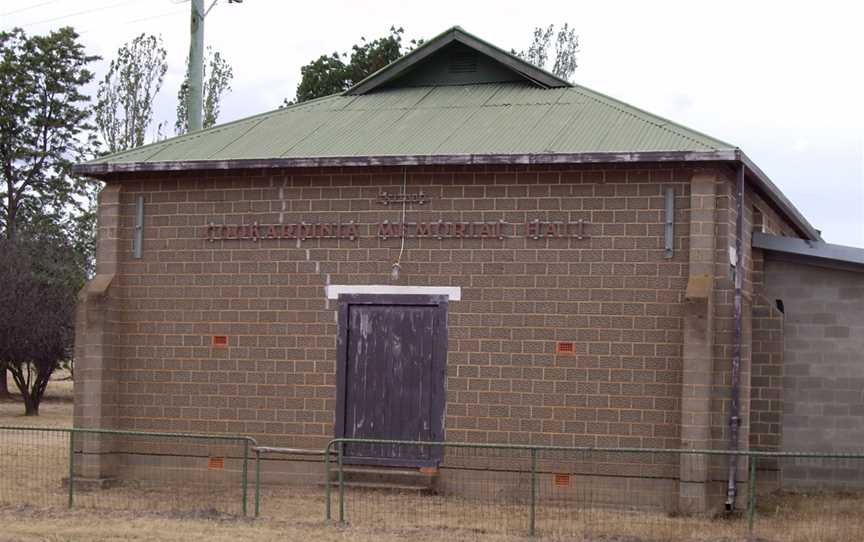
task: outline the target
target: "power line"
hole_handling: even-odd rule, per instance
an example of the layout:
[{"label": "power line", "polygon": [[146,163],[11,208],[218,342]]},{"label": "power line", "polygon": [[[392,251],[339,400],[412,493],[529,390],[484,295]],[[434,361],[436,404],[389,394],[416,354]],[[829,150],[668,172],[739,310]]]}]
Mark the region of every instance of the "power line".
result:
[{"label": "power line", "polygon": [[38,4],[7,12],[0,13],[0,17],[19,13],[40,7],[60,1],[61,0],[51,0]]},{"label": "power line", "polygon": [[160,15],[149,16],[141,18],[125,21],[120,24],[130,24],[143,21],[159,18],[181,13],[187,13],[188,11],[186,8],[181,10],[176,10],[160,14]]},{"label": "power line", "polygon": [[[154,19],[162,18],[181,13],[187,13],[188,10],[184,9],[182,10],[177,10],[166,12],[161,14],[155,15],[124,21],[117,24],[121,25],[125,25],[137,23]],[[85,28],[85,29],[77,31],[79,35],[87,34],[97,29],[91,28],[89,29]]]},{"label": "power line", "polygon": [[116,8],[136,2],[140,0],[126,0],[117,3],[96,8],[93,8],[48,19],[23,24],[22,26],[34,26],[48,23],[85,14]]}]

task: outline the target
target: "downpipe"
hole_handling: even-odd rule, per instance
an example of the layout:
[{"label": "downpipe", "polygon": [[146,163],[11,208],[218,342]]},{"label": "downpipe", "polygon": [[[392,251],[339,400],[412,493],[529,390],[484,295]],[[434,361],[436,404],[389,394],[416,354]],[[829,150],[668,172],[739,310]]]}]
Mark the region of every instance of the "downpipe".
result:
[{"label": "downpipe", "polygon": [[[729,429],[729,451],[737,452],[739,448],[740,406],[740,371],[742,344],[743,322],[743,263],[742,250],[743,228],[743,206],[745,185],[744,164],[739,162],[736,173],[736,226],[735,243],[734,296],[734,342],[731,372],[731,387]],[[738,454],[729,454],[726,499],[725,507],[727,512],[734,512],[737,494],[737,478]]]}]

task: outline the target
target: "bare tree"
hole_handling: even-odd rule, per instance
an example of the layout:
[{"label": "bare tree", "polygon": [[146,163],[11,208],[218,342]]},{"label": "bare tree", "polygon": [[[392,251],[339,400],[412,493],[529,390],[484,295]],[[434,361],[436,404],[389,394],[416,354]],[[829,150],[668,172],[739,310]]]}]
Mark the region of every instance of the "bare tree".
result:
[{"label": "bare tree", "polygon": [[153,119],[153,107],[156,96],[159,92],[167,69],[166,52],[159,37],[142,33],[117,51],[117,57],[111,62],[107,73],[99,85],[95,110],[95,120],[108,152],[117,152],[144,145],[146,132]]},{"label": "bare tree", "polygon": [[[547,28],[537,27],[533,31],[532,41],[527,51],[515,52],[521,58],[543,69],[547,69],[560,78],[570,80],[577,68],[578,38],[574,29],[566,23],[555,33],[555,26],[551,24]],[[553,37],[554,37],[554,60],[552,66],[548,67]]]},{"label": "bare tree", "polygon": [[[203,113],[202,122],[203,128],[209,128],[216,124],[220,111],[221,101],[223,94],[231,90],[230,84],[233,77],[233,70],[230,65],[218,51],[215,52],[208,46],[203,75],[204,82],[203,87]],[[186,76],[178,92],[177,118],[175,124],[175,133],[179,136],[188,132],[188,117],[187,113],[189,92],[189,61],[187,56],[187,67]]]},{"label": "bare tree", "polygon": [[27,417],[38,415],[41,401],[52,374],[60,363],[70,358],[74,337],[74,315],[77,291],[83,284],[84,276],[73,246],[63,237],[54,232],[32,235],[22,233],[17,240],[0,240],[0,306],[4,307],[0,315],[0,358],[7,367],[22,396]]},{"label": "bare tree", "polygon": [[575,33],[575,29],[569,27],[566,22],[558,32],[555,43],[555,61],[552,70],[553,74],[566,80],[570,80],[577,67],[576,55],[578,51],[578,37]]},{"label": "bare tree", "polygon": [[533,33],[532,42],[527,51],[519,52],[519,56],[538,67],[545,68],[548,57],[548,50],[555,26],[550,24],[547,28],[536,27]]}]

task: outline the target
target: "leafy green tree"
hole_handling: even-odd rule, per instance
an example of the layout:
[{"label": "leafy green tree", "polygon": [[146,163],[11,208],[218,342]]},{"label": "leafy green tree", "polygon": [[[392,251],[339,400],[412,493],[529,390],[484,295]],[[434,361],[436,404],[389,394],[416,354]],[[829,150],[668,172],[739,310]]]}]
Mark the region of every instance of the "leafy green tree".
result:
[{"label": "leafy green tree", "polygon": [[63,361],[70,359],[74,338],[74,316],[78,290],[83,286],[85,277],[75,248],[61,231],[50,227],[43,231],[27,226],[17,238],[0,240],[0,304],[4,309],[0,315],[0,359],[8,368],[22,396],[27,417],[38,415],[41,401],[52,374]]},{"label": "leafy green tree", "polygon": [[411,40],[409,47],[403,47],[404,28],[391,27],[389,35],[370,41],[361,36],[361,43],[353,46],[349,56],[348,52],[341,53],[335,52],[330,55],[323,55],[301,68],[301,81],[297,86],[295,101],[284,100],[284,106],[338,93],[343,91],[412,50],[416,46],[422,44],[422,40]]},{"label": "leafy green tree", "polygon": [[[545,28],[537,26],[533,32],[532,41],[528,49],[520,52],[512,51],[523,59],[541,68],[546,69],[555,75],[569,81],[577,69],[578,37],[573,29],[566,22],[556,33],[554,24]],[[554,60],[549,67],[550,52],[552,53]]]},{"label": "leafy green tree", "polygon": [[95,121],[108,152],[113,153],[144,145],[147,130],[152,122],[154,101],[161,88],[167,68],[167,54],[160,37],[142,33],[117,51],[117,57],[110,62],[108,71],[99,85],[95,110]]},{"label": "leafy green tree", "polygon": [[[71,175],[71,167],[91,153],[94,141],[93,128],[89,123],[88,97],[81,92],[82,86],[90,82],[94,75],[86,68],[96,57],[87,55],[74,30],[66,27],[42,36],[27,36],[20,27],[0,34],[0,237],[14,242],[22,226],[38,221],[49,221],[59,227],[73,228],[83,203],[93,188],[91,181]],[[8,393],[5,370],[0,370],[0,395]]]},{"label": "leafy green tree", "polygon": [[[216,124],[220,111],[221,99],[225,93],[231,90],[230,84],[233,78],[233,69],[219,52],[213,52],[212,48],[208,47],[203,72],[203,113],[202,122],[203,128],[208,128]],[[180,136],[188,131],[189,62],[188,56],[186,63],[187,68],[185,79],[178,92],[177,118],[175,124],[175,133]]]}]

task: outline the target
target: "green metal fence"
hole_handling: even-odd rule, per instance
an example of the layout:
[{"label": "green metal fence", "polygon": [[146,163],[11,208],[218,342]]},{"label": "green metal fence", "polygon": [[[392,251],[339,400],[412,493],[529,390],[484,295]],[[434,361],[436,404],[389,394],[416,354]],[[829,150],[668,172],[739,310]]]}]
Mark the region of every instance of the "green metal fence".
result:
[{"label": "green metal fence", "polygon": [[[272,518],[321,525],[321,516],[378,534],[383,531],[452,533],[456,538],[496,534],[591,540],[627,540],[758,539],[792,541],[859,541],[864,528],[864,454],[740,452],[738,512],[731,515],[722,514],[725,467],[730,451],[710,450],[594,448],[345,439],[334,439],[324,451],[260,447],[250,437],[80,429],[0,427],[0,505],[18,505],[218,514]],[[359,484],[352,478],[362,467],[351,462],[354,444],[404,451],[417,448],[443,454],[443,463],[427,488],[389,484]],[[693,471],[705,474],[707,495],[688,490]],[[690,513],[683,507],[688,498],[697,506],[700,498],[707,498],[708,512]],[[304,487],[289,484],[305,481]]]},{"label": "green metal fence", "polygon": [[[325,457],[325,518],[362,527],[459,531],[473,533],[536,535],[586,539],[667,540],[763,538],[767,540],[859,541],[864,538],[864,453],[792,453],[709,450],[595,448],[400,441],[365,439],[335,439],[329,443]],[[443,464],[433,487],[426,489],[397,488],[385,492],[348,480],[353,468],[346,450],[357,444],[387,445],[404,451],[413,448],[444,450]],[[728,456],[740,455],[738,511],[729,515],[724,511],[725,473]],[[694,472],[704,472],[707,483],[685,481]]]},{"label": "green metal fence", "polygon": [[249,482],[249,469],[256,442],[251,437],[239,436],[59,428],[16,427],[0,426],[0,504],[51,507],[57,506],[131,510],[184,512],[246,516],[250,507],[250,498],[256,498],[255,486]]}]

